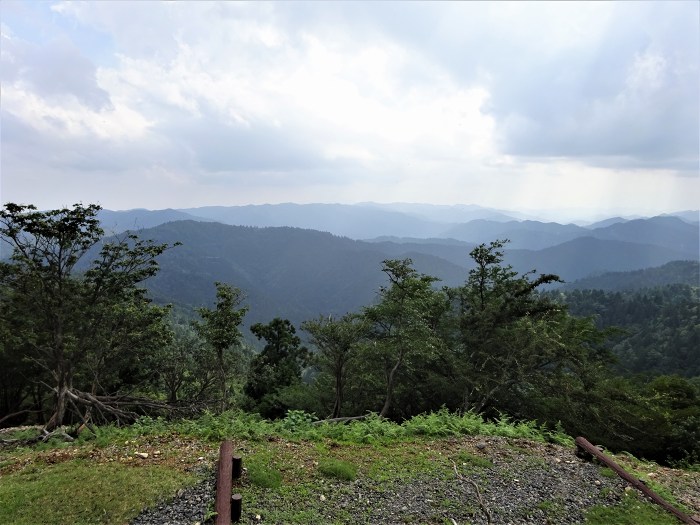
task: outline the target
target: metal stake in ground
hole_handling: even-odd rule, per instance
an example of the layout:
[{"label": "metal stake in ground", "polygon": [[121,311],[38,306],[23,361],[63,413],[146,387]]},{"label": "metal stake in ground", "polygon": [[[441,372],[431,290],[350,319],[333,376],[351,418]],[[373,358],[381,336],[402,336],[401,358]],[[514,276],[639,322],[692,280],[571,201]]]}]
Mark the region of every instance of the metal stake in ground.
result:
[{"label": "metal stake in ground", "polygon": [[231,518],[234,523],[240,522],[242,511],[242,494],[234,494],[231,498]]},{"label": "metal stake in ground", "polygon": [[215,525],[230,525],[231,521],[231,503],[232,481],[232,445],[231,441],[227,440],[221,443],[217,469],[216,486],[215,506],[216,516]]},{"label": "metal stake in ground", "polygon": [[242,457],[239,455],[234,455],[232,458],[232,479],[240,479],[242,474]]}]

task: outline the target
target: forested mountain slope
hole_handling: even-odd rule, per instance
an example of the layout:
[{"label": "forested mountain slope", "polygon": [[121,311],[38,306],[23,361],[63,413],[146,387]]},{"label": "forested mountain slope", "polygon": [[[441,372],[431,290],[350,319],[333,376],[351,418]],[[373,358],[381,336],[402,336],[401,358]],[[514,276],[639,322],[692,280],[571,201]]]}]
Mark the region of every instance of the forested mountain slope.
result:
[{"label": "forested mountain slope", "polygon": [[[245,291],[252,312],[247,322],[265,321],[275,316],[284,316],[295,322],[322,315],[341,315],[372,302],[383,280],[381,260],[411,257],[417,270],[441,279],[440,285],[454,286],[463,282],[472,263],[468,255],[473,246],[466,243],[410,242],[362,242],[317,231],[294,228],[258,228],[189,221],[177,221],[139,232],[141,237],[169,243],[180,241],[182,245],[164,254],[160,261],[162,271],[146,284],[158,302],[173,302],[187,307],[209,304],[214,300],[214,281],[229,282]],[[505,261],[521,273],[534,269],[542,273],[556,273],[568,282],[596,273],[655,267],[685,257],[687,253],[652,245],[588,238],[578,239],[542,250],[507,250]]]},{"label": "forested mountain slope", "polygon": [[684,284],[696,287],[700,287],[700,263],[696,260],[685,260],[681,261],[673,261],[660,266],[625,272],[607,272],[603,274],[580,279],[561,287],[566,290],[583,289],[590,289],[610,291],[636,290],[673,284]]},{"label": "forested mountain slope", "polygon": [[[286,317],[296,323],[322,315],[340,315],[371,303],[384,280],[380,262],[390,256],[373,245],[316,231],[293,228],[261,228],[228,226],[222,224],[179,221],[141,232],[142,236],[161,242],[183,242],[180,246],[161,256],[161,272],[146,284],[156,300],[184,305],[210,305],[214,296],[213,281],[223,281],[239,287],[246,293],[251,312],[245,323],[267,321],[276,316]],[[440,276],[445,284],[456,285],[466,277],[465,270],[443,259],[424,253],[413,253],[415,266],[419,271]]]}]

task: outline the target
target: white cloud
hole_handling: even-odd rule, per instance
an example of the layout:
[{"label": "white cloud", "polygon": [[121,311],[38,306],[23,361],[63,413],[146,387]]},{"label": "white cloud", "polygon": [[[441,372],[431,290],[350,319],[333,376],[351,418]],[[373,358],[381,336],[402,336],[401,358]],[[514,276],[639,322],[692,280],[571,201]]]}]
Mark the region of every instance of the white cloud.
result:
[{"label": "white cloud", "polygon": [[[686,175],[697,163],[698,56],[691,44],[700,38],[686,19],[699,8],[659,3],[357,3],[195,3],[63,2],[50,6],[51,16],[35,22],[48,37],[35,43],[15,17],[4,17],[2,35],[13,42],[3,47],[3,193],[29,195],[36,190],[18,180],[32,169],[49,171],[61,193],[77,192],[88,202],[105,191],[104,204],[114,207],[192,206],[217,203],[397,200],[536,206],[585,200],[605,191],[652,205],[653,187],[666,180],[668,206],[682,207],[698,193],[697,181]],[[38,146],[49,152],[44,163],[32,155]],[[138,180],[139,192],[117,190]],[[47,42],[64,42],[61,53],[50,49]],[[87,29],[99,54],[84,42]]]}]

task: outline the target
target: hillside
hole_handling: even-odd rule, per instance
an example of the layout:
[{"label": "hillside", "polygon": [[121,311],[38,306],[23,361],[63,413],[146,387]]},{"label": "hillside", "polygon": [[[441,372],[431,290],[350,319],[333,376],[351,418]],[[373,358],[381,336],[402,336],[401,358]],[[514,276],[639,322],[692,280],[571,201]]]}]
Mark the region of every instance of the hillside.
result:
[{"label": "hillside", "polygon": [[[214,281],[229,282],[245,291],[251,310],[245,323],[266,322],[276,316],[286,317],[296,323],[322,315],[341,315],[371,303],[384,280],[380,262],[390,256],[373,245],[316,231],[293,228],[261,228],[228,226],[217,223],[200,223],[188,221],[179,221],[141,232],[142,237],[170,243],[181,241],[183,245],[164,254],[160,260],[161,272],[146,284],[157,301],[196,306],[210,304],[214,296]],[[415,266],[420,271],[441,276],[447,284],[454,285],[464,278],[464,270],[440,258],[424,253],[413,253]]]},{"label": "hillside", "polygon": [[580,279],[562,286],[563,290],[584,289],[590,289],[610,291],[633,290],[663,286],[671,284],[684,284],[696,287],[700,287],[700,263],[696,261],[672,261],[661,266],[625,272],[607,272],[600,275]]},{"label": "hillside", "polygon": [[[157,302],[172,302],[185,308],[212,304],[215,280],[230,283],[245,291],[251,309],[245,323],[265,322],[276,316],[287,317],[295,323],[322,315],[341,315],[371,303],[384,280],[380,261],[390,258],[412,258],[418,271],[441,278],[440,285],[456,286],[464,282],[472,262],[468,255],[473,245],[456,241],[364,242],[313,230],[286,227],[268,228],[232,226],[214,222],[176,221],[138,232],[142,238],[171,243],[178,241],[183,245],[165,253],[160,260],[161,272],[146,283]],[[506,250],[506,260],[516,271],[525,272],[535,269],[543,273],[556,273],[569,283],[594,273],[635,270],[657,266],[686,257],[686,253],[653,245],[598,239],[587,236],[541,250]]]}]

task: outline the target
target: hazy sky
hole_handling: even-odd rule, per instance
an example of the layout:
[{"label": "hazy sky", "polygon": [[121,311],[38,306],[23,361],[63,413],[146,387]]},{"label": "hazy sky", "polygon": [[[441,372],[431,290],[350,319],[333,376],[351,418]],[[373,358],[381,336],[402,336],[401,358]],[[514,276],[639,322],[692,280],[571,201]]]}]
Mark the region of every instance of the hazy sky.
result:
[{"label": "hazy sky", "polygon": [[110,209],[183,207],[290,202],[420,202],[442,204],[476,204],[507,209],[575,208],[577,217],[600,212],[650,213],[698,208],[700,201],[699,154],[700,3],[694,1],[630,2],[425,2],[253,2],[15,2],[1,1],[1,200],[51,207],[95,201]]}]

